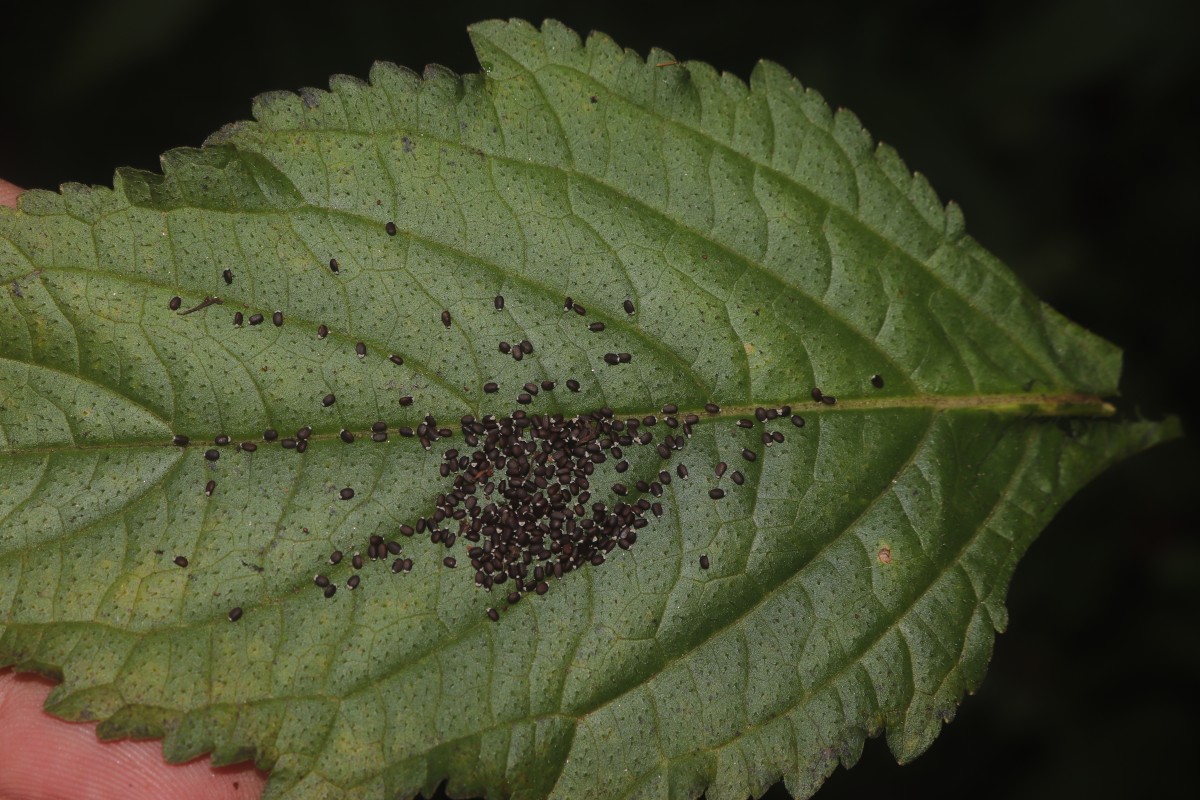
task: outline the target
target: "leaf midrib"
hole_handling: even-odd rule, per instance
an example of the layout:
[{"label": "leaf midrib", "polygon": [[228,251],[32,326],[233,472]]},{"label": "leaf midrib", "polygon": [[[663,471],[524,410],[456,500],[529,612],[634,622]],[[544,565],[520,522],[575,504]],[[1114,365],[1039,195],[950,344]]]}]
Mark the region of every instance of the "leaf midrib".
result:
[{"label": "leaf midrib", "polygon": [[[814,402],[808,397],[742,406],[723,406],[718,414],[710,414],[702,408],[680,407],[675,417],[681,418],[688,414],[700,416],[699,424],[753,418],[755,408],[777,408],[790,405],[794,414],[804,417],[843,413],[891,410],[896,411],[981,412],[1018,417],[1053,417],[1065,419],[1083,417],[1110,417],[1116,414],[1116,408],[1101,396],[1082,392],[1066,392],[1059,394],[1007,394],[947,395],[927,394],[840,400],[832,406]],[[70,445],[0,449],[0,455],[15,456],[177,446],[159,439],[124,439],[118,442],[105,442],[92,445]],[[666,417],[659,408],[613,409],[616,417]],[[324,430],[313,425],[309,442],[338,442],[342,427]],[[237,442],[250,441],[258,443],[263,431],[255,430],[247,433],[228,434],[231,440],[221,451],[234,452]],[[563,409],[523,409],[528,414],[561,414]],[[346,428],[358,439],[371,436],[371,428],[365,427],[360,430]],[[184,449],[218,447],[210,442],[194,440]],[[568,416],[563,418],[579,418],[586,414]]]},{"label": "leaf midrib", "polygon": [[[814,402],[808,397],[770,401],[744,406],[724,406],[718,414],[710,414],[701,407],[680,407],[673,416],[681,419],[688,414],[700,416],[700,424],[753,418],[756,408],[777,408],[791,405],[793,415],[804,417],[878,410],[956,412],[983,412],[1006,416],[1030,418],[1069,418],[1110,417],[1116,414],[1116,408],[1099,395],[1077,392],[1060,393],[1020,393],[969,395],[948,395],[926,394],[839,400],[832,406]],[[176,446],[161,439],[142,438],[83,445],[71,445],[0,449],[0,455],[15,456]],[[234,452],[239,441],[259,441],[262,431],[254,431],[236,434],[228,433],[232,442],[223,448],[206,441],[194,440],[184,449],[213,447],[225,452]],[[341,425],[332,430],[313,426],[308,442],[340,442]],[[614,416],[622,418],[663,417],[662,409],[614,409]],[[540,409],[522,407],[527,414],[562,414],[562,408]],[[372,432],[368,426],[361,429],[345,429],[355,434],[356,440],[368,437]],[[567,416],[563,418],[581,418],[587,414]],[[267,448],[278,443],[266,443]]]}]

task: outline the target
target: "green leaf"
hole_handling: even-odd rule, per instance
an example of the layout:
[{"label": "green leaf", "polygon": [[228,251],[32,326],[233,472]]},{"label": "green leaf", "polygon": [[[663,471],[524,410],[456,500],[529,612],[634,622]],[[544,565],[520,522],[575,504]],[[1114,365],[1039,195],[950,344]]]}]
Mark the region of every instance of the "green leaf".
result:
[{"label": "green leaf", "polygon": [[[24,194],[20,209],[0,216],[0,664],[61,678],[47,708],[65,719],[98,721],[101,737],[163,737],[167,759],[255,760],[271,772],[270,798],[411,796],[448,778],[450,794],[524,798],[745,797],[781,779],[802,797],[882,731],[901,762],[920,754],[983,676],[996,632],[1005,628],[1004,591],[1020,554],[1073,492],[1111,463],[1178,433],[1178,424],[1114,420],[1120,353],[1041,303],[964,231],[962,217],[846,111],[835,112],[776,65],[760,64],[746,83],[656,50],[645,60],[596,34],[583,43],[562,25],[486,22],[470,30],[485,75],[375,65],[369,84],[336,75],[329,90],[259,96],[252,121],[228,126],[200,148],[166,153],[161,175],[119,170],[112,190],[74,185]],[[657,415],[667,402],[700,417],[681,451],[627,445],[623,476],[611,456],[590,475],[591,503],[634,502],[662,469],[674,476],[631,549],[616,548],[512,606],[475,586],[466,547],[399,535],[453,487],[438,471],[448,446],[470,455],[456,422],[465,414],[511,416],[522,383],[548,381],[527,411],[573,418],[610,406],[619,420]],[[413,570],[393,575],[387,559],[349,564],[374,535],[400,542]],[[397,432],[430,414],[455,433],[428,448]],[[311,426],[306,453],[262,440],[266,427],[290,434]],[[801,429],[784,417],[738,428],[735,421],[787,405],[807,422]],[[535,345],[522,362],[497,351],[501,340]],[[177,294],[185,310],[211,296],[222,302],[182,315],[167,306]],[[312,581],[319,572],[341,587],[330,599]],[[222,433],[257,450],[210,445]],[[388,423],[389,441],[370,441],[375,421]],[[631,353],[631,363],[606,364],[608,353]],[[234,326],[234,312],[267,321]],[[562,310],[569,294],[587,316]],[[814,387],[838,399],[814,403]]]}]

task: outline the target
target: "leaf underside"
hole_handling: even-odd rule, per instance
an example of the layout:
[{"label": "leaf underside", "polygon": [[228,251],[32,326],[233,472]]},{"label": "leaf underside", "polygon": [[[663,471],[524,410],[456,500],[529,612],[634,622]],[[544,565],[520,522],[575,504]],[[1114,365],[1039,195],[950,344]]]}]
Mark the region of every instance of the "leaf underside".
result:
[{"label": "leaf underside", "polygon": [[[1072,493],[1109,464],[1176,433],[1175,425],[1104,420],[1120,374],[1118,350],[1049,310],[963,231],[962,217],[845,111],[836,112],[774,64],[760,63],[748,83],[656,50],[645,60],[597,33],[585,42],[557,23],[487,22],[471,28],[483,75],[376,65],[368,83],[336,75],[329,90],[257,98],[253,121],[229,125],[200,148],[166,153],[162,175],[118,170],[113,190],[75,185],[24,194],[19,211],[0,214],[0,663],[61,678],[47,709],[65,719],[98,721],[101,737],[163,737],[167,759],[255,760],[271,772],[269,798],[409,797],[447,780],[450,794],[527,798],[742,798],[783,779],[794,796],[807,796],[881,731],[901,762],[920,754],[983,676],[995,633],[1005,626],[1004,592],[1019,555]],[[656,415],[655,444],[676,433],[683,449],[627,446],[623,475],[611,456],[590,475],[592,502],[661,502],[633,546],[566,573],[515,605],[476,586],[467,549],[396,532],[428,515],[452,483],[438,471],[448,447],[472,454],[458,430],[462,415],[560,414],[568,420],[609,406],[618,420]],[[399,541],[413,568],[393,574],[389,557],[352,566],[372,535]],[[398,435],[429,416],[454,429],[451,443]],[[287,436],[311,426],[306,452],[262,440],[267,427]],[[699,417],[688,436],[663,424],[666,403]],[[754,409],[787,406],[806,423],[754,419]],[[521,362],[498,351],[499,341],[534,345]],[[518,406],[525,382],[556,382]],[[312,581],[319,572],[341,589],[329,599]],[[371,441],[375,421],[388,424],[388,442]],[[569,295],[587,314],[563,311]],[[815,386],[838,401],[815,403]]]}]

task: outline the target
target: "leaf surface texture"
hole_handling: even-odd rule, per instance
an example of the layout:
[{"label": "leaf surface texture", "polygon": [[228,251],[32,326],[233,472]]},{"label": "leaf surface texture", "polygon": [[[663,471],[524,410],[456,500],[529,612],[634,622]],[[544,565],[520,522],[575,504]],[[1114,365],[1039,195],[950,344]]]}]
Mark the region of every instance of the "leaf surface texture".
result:
[{"label": "leaf surface texture", "polygon": [[[255,760],[272,771],[269,798],[410,796],[448,779],[451,794],[528,798],[734,798],[760,794],[782,777],[796,796],[810,795],[839,763],[853,764],[867,736],[883,732],[899,760],[919,755],[983,676],[1016,560],[1065,500],[1106,465],[1176,433],[1174,425],[1104,420],[1119,377],[1119,351],[1042,304],[964,231],[962,217],[856,121],[770,63],[759,64],[748,83],[655,50],[646,60],[595,34],[584,43],[562,25],[486,22],[470,30],[484,73],[464,76],[377,64],[367,82],[336,75],[329,89],[267,94],[254,101],[254,121],[229,125],[200,148],[166,153],[162,175],[118,170],[113,190],[73,185],[25,194],[19,212],[0,212],[0,565],[0,662],[62,679],[47,707],[65,719],[98,720],[101,737],[162,736],[168,759]],[[449,446],[464,453],[460,416],[560,414],[569,419],[609,406],[618,419],[656,417],[655,442],[666,434],[664,404],[700,417],[681,451],[630,446],[624,475],[611,457],[591,474],[592,502],[662,502],[634,545],[567,574],[513,606],[475,586],[464,540],[449,548],[422,535],[399,539],[413,570],[393,575],[390,556],[353,568],[350,555],[429,514],[450,483],[438,471]],[[396,432],[429,416],[455,431],[429,448]],[[311,426],[306,453],[262,440],[267,427],[285,437]],[[534,345],[521,362],[497,350],[500,340]],[[633,486],[671,474],[660,499]],[[524,382],[556,384],[516,406]],[[329,599],[312,582],[318,572],[342,588]],[[388,442],[371,441],[375,421],[388,424]],[[792,411],[760,423],[755,408]],[[630,363],[607,364],[605,354],[630,353]],[[587,315],[563,311],[568,295]],[[814,402],[814,387],[838,401]]]}]

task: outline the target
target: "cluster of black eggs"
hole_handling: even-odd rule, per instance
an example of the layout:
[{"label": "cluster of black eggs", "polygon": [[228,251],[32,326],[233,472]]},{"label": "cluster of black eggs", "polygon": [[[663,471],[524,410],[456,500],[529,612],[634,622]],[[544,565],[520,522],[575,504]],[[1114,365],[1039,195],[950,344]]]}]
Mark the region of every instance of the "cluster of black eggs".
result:
[{"label": "cluster of black eggs", "polygon": [[[597,466],[611,459],[618,474],[629,470],[626,449],[652,446],[663,463],[685,447],[700,416],[680,413],[676,405],[667,403],[659,416],[619,419],[609,407],[573,418],[515,410],[508,416],[461,417],[458,431],[471,454],[451,448],[443,452],[440,475],[451,480],[449,491],[437,495],[430,515],[400,526],[395,538],[372,535],[363,550],[353,552],[349,560],[354,572],[342,584],[351,591],[361,584],[360,572],[368,562],[389,561],[391,573],[411,572],[414,561],[402,556],[404,538],[427,536],[431,543],[466,552],[478,588],[502,591],[507,606],[517,603],[526,593],[545,594],[553,580],[586,565],[601,566],[613,549],[630,549],[651,518],[664,514],[659,499],[673,479],[669,469],[660,469],[651,481],[636,480],[632,487],[640,496],[629,501],[630,487],[618,481],[595,492],[591,482]],[[438,440],[454,437],[454,431],[429,415],[415,427],[397,427],[400,436],[417,438],[426,451]],[[804,419],[785,407],[755,409],[754,419],[738,419],[740,429],[788,418],[797,427],[804,427]],[[291,437],[281,438],[275,429],[264,430],[263,441],[304,454],[313,428],[304,425]],[[525,382],[515,401],[528,406],[540,391],[553,391],[556,381]],[[518,362],[535,351],[532,343],[525,339],[515,344],[501,341],[497,349]],[[186,315],[223,301],[213,296],[182,312],[180,296],[169,300],[169,309]],[[339,588],[326,574],[317,574],[313,583],[329,599]],[[388,423],[374,422],[370,436],[375,443],[388,441]],[[763,430],[761,440],[766,447],[785,442],[783,432]],[[630,353],[606,353],[602,358],[609,366],[632,362]],[[563,311],[586,316],[585,307],[566,296]],[[813,388],[813,401],[831,406],[837,400]],[[458,569],[460,557],[447,554],[441,561],[446,569]],[[253,454],[259,445],[248,440],[235,445],[236,449]],[[338,549],[329,555],[329,565],[340,565],[346,555]],[[689,479],[688,467],[678,462],[673,473],[680,479]],[[719,461],[714,471],[718,482],[725,477],[729,465]],[[737,487],[745,484],[745,476],[736,469],[728,477]],[[707,492],[714,501],[725,497],[725,489],[718,485]],[[668,433],[656,442],[652,429],[661,421]],[[336,403],[336,394],[328,393],[319,400],[326,409]],[[217,447],[231,445],[231,437],[222,433],[213,440]],[[354,432],[342,429],[338,437],[347,444],[355,442]],[[740,454],[748,463],[757,460],[757,452],[747,447]],[[445,328],[453,326],[451,313],[444,309],[439,316]],[[345,486],[338,495],[341,500],[354,499],[354,488]],[[367,346],[361,341],[354,346],[358,359],[366,358]],[[203,454],[210,461],[218,461],[221,451],[212,447]],[[482,388],[487,395],[499,391],[499,383],[489,381]],[[598,334],[606,329],[604,322],[591,322],[587,329]],[[232,622],[240,619],[244,611],[236,606],[227,615]],[[505,298],[498,294],[492,303],[497,311],[505,309]],[[582,389],[577,379],[564,382],[572,393]],[[273,325],[283,326],[283,311],[272,313]],[[627,298],[622,309],[631,316],[637,309]],[[172,443],[187,447],[189,437],[176,435]],[[263,314],[251,314],[249,325],[262,324]],[[329,260],[330,272],[340,274],[338,259]],[[217,484],[209,479],[204,495],[212,496]],[[499,609],[488,607],[488,618],[499,621]],[[317,339],[327,338],[330,329],[320,324]],[[708,415],[721,412],[715,403],[704,406]],[[189,559],[178,555],[173,563],[187,568]],[[226,284],[234,282],[231,269],[221,273]],[[241,311],[234,313],[234,324],[241,327],[244,317]],[[414,398],[400,396],[400,406],[412,406]],[[876,374],[870,384],[882,389],[883,379]],[[708,555],[699,558],[701,569],[710,568]],[[402,366],[403,357],[392,354],[388,360]],[[395,224],[385,225],[388,236],[397,234]],[[604,488],[617,499],[607,503]]]},{"label": "cluster of black eggs", "polygon": [[[593,492],[592,479],[597,466],[613,458],[619,473],[628,468],[624,449],[656,445],[646,420],[616,418],[612,409],[604,408],[591,414],[568,419],[558,414],[528,414],[520,409],[505,417],[462,417],[458,425],[464,443],[474,451],[468,454],[452,447],[444,452],[439,473],[452,481],[449,491],[437,495],[432,514],[398,530],[405,537],[420,535],[448,549],[464,547],[479,588],[503,588],[507,605],[517,603],[525,593],[545,594],[551,581],[585,565],[600,566],[615,548],[628,549],[637,541],[637,531],[649,523],[648,515],[661,516],[664,508],[655,500],[606,502]],[[680,435],[668,434],[656,447],[663,459],[683,448],[699,418],[688,414],[681,423],[673,406],[666,406],[665,426],[679,429]],[[366,556],[374,561],[399,551],[398,543],[371,540]],[[664,469],[656,482],[638,486],[657,498],[672,478]],[[316,581],[328,597],[336,591],[326,575],[317,575]],[[395,559],[392,572],[411,570],[411,560]],[[619,497],[628,495],[628,488],[618,483],[607,488]],[[447,568],[457,568],[460,559],[448,554],[442,561]],[[330,563],[340,563],[343,554],[334,552]],[[492,607],[488,615],[497,620],[499,612]],[[361,569],[362,560],[351,563]]]}]

